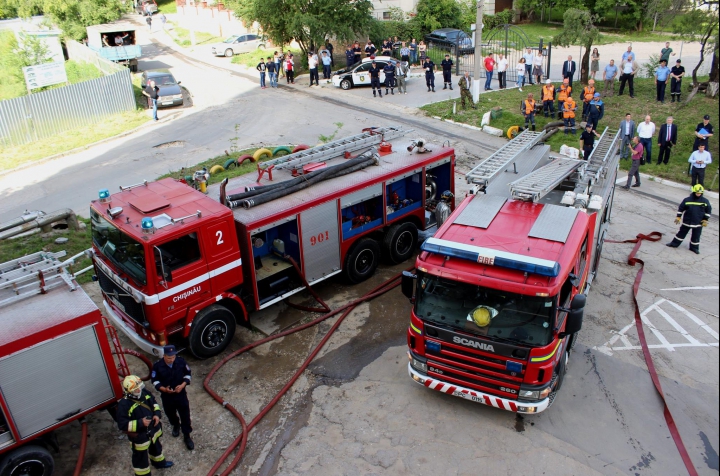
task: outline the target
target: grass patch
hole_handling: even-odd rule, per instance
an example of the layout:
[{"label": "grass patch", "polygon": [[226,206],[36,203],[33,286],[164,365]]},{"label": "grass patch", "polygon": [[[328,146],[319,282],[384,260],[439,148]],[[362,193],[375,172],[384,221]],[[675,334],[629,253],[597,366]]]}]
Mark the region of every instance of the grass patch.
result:
[{"label": "grass patch", "polygon": [[171,14],[177,13],[177,6],[175,0],[156,0],[158,8],[158,13]]},{"label": "grass patch", "polygon": [[[67,255],[61,261],[69,258],[91,247],[91,240],[90,221],[78,217],[78,221],[85,223],[85,228],[76,231],[72,230],[56,230],[50,233],[40,233],[24,237],[0,241],[0,262],[6,262],[23,256],[41,251],[53,252],[66,251]],[[86,256],[76,261],[75,265],[69,268],[72,273],[91,265],[91,261]],[[86,272],[78,276],[77,280],[80,284],[91,281],[92,272]],[[61,245],[55,244],[54,240],[59,237],[68,238],[68,242]]]},{"label": "grass patch", "polygon": [[[22,73],[17,74],[15,72],[0,68],[0,100],[10,99],[27,95],[27,91],[25,83],[22,79]],[[70,60],[65,62],[65,67],[69,84],[73,84],[101,77],[104,75],[98,68],[91,64]],[[64,87],[66,84],[59,84],[33,90],[34,94],[42,91]]]},{"label": "grass patch", "polygon": [[[647,31],[639,32],[635,31],[605,30],[600,26],[601,34],[594,46],[604,45],[613,43],[632,42],[665,42],[672,38],[672,34],[665,32],[655,32]],[[537,22],[516,25],[528,36],[530,45],[537,46],[542,37],[544,45],[552,41],[553,37],[559,34],[563,28],[561,24]]]},{"label": "grass patch", "polygon": [[100,140],[115,136],[121,133],[135,128],[147,122],[150,118],[143,111],[135,110],[106,118],[90,127],[85,126],[80,128],[66,131],[56,135],[17,147],[0,148],[0,171],[9,170],[28,163],[33,162],[58,153],[66,152],[79,147],[83,147]]},{"label": "grass patch", "polygon": [[[275,51],[280,51],[279,47],[278,49],[271,49],[257,50],[252,52],[235,55],[230,61],[234,64],[239,64],[244,65],[254,70],[261,60],[265,60],[269,57],[273,57]],[[303,53],[299,50],[290,50],[294,57],[294,67],[295,77],[301,74],[308,73],[307,64],[307,60],[303,61]],[[287,52],[289,50],[283,50]]]},{"label": "grass patch", "polygon": [[[669,165],[655,165],[659,151],[656,136],[653,142],[652,153],[653,163],[642,167],[642,172],[682,183],[690,183],[690,178],[687,173],[687,161],[691,153],[694,140],[694,130],[704,114],[711,114],[711,124],[720,124],[720,116],[717,101],[700,94],[696,95],[690,104],[670,102],[669,93],[665,104],[656,104],[654,82],[650,79],[637,79],[635,83],[635,99],[629,99],[626,88],[625,95],[605,98],[605,115],[599,125],[599,132],[606,127],[617,129],[626,112],[631,113],[636,122],[642,121],[646,114],[650,114],[658,130],[668,116],[674,116],[674,122],[678,127],[678,143],[672,152]],[[494,107],[499,106],[503,108],[502,118],[491,120],[491,126],[506,130],[513,125],[524,126],[524,118],[520,112],[521,101],[526,98],[528,92],[533,92],[536,100],[540,97],[540,85],[526,86],[521,93],[515,88],[481,95],[477,110],[461,111],[459,100],[448,100],[421,107],[429,115],[464,123],[479,127],[484,113]],[[578,136],[565,135],[560,131],[549,138],[547,142],[556,153],[563,144],[578,148],[580,130],[579,121],[582,105],[577,110]],[[708,188],[718,170],[718,161],[714,160],[708,167],[706,175],[706,184]],[[542,115],[536,116],[537,130],[541,129],[555,118],[546,118]],[[718,157],[720,143],[716,140],[710,140],[710,151],[713,158]],[[573,95],[577,102],[580,83],[575,81],[575,91]],[[457,101],[457,114],[452,114],[452,103]],[[629,162],[623,160],[621,167],[628,168]],[[717,182],[712,190],[718,190]]]},{"label": "grass patch", "polygon": [[[174,40],[179,46],[186,47],[192,46],[191,39],[191,34],[190,30],[179,26],[171,22],[168,22],[169,27],[165,30],[172,36]],[[225,39],[206,32],[196,31],[195,34],[195,45],[209,44],[223,41]]]}]

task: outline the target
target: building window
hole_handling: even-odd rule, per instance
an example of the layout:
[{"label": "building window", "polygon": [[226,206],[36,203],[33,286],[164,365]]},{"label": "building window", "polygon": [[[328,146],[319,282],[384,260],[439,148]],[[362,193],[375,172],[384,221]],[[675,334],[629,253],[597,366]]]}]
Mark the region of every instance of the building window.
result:
[{"label": "building window", "polygon": [[391,19],[391,15],[389,11],[386,11],[382,12],[382,19],[385,20],[389,20]]}]

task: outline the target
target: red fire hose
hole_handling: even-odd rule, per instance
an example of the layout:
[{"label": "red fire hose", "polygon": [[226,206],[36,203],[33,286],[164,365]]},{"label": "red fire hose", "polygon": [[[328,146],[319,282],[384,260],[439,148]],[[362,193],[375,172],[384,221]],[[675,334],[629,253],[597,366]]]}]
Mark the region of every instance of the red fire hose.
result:
[{"label": "red fire hose", "polygon": [[620,241],[616,241],[606,240],[606,243],[636,243],[628,257],[628,265],[634,266],[639,263],[640,267],[633,284],[633,298],[635,322],[645,361],[647,366],[656,390],[662,400],[664,407],[664,415],[668,428],[688,472],[690,476],[697,476],[697,472],[687,451],[678,430],[666,401],[654,363],[646,341],[643,325],[637,299],[637,295],[644,271],[644,261],[635,257],[643,241],[658,242],[662,237],[661,232],[653,232],[648,235],[638,234],[635,239]]},{"label": "red fire hose", "polygon": [[87,443],[88,434],[87,421],[83,418],[80,419],[82,433],[78,458],[73,475],[74,476],[80,476],[84,459]]},{"label": "red fire hose", "polygon": [[[242,457],[247,444],[249,431],[260,422],[263,418],[292,386],[309,365],[343,321],[358,304],[371,300],[398,286],[401,274],[397,274],[360,298],[346,304],[332,311],[308,285],[304,283],[311,294],[324,308],[311,308],[291,304],[292,307],[313,312],[325,312],[325,314],[310,322],[255,342],[244,347],[228,355],[211,370],[204,380],[203,384],[205,389],[217,402],[221,404],[239,420],[242,428],[241,433],[225,451],[210,470],[207,476],[215,476],[217,472],[226,462],[232,452],[238,447],[237,453],[227,468],[222,472],[220,476],[228,476],[238,464]],[[226,401],[211,388],[210,382],[217,371],[230,360],[256,347],[287,335],[304,330],[342,312],[342,314],[333,326],[305,360],[292,377],[248,425],[238,410]],[[296,262],[292,264],[297,267]]]}]

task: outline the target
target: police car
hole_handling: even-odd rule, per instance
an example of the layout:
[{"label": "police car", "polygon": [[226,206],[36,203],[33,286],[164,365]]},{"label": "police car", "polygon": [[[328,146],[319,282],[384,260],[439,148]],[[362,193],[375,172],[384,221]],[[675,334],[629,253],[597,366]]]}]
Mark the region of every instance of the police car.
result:
[{"label": "police car", "polygon": [[[374,59],[368,58],[364,58],[360,62],[353,65],[349,68],[342,69],[335,72],[332,77],[332,84],[345,90],[348,90],[356,86],[370,85],[370,75],[369,70]],[[397,64],[398,60],[389,56],[376,56],[374,60],[376,64],[381,70],[379,78],[381,83],[384,84],[385,76],[382,70],[389,62]]]}]

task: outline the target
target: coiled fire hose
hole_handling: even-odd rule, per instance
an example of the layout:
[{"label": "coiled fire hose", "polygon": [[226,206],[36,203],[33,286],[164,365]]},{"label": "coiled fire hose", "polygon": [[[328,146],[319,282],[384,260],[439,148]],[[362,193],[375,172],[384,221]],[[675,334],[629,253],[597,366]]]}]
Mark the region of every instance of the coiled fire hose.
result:
[{"label": "coiled fire hose", "polygon": [[634,243],[635,245],[629,255],[627,262],[630,266],[640,265],[634,281],[632,289],[635,323],[642,349],[643,355],[655,388],[663,403],[664,407],[664,415],[668,428],[688,472],[689,476],[697,476],[698,474],[687,451],[669,408],[650,352],[646,340],[643,325],[637,299],[637,295],[641,282],[644,270],[644,261],[635,257],[643,241],[658,242],[662,237],[661,232],[653,232],[647,235],[638,234],[635,239],[620,241],[606,240],[605,243]]},{"label": "coiled fire hose", "polygon": [[[391,290],[400,284],[401,272],[386,281],[363,296],[334,310],[330,309],[302,277],[303,283],[313,297],[323,307],[319,308],[312,308],[291,304],[290,305],[298,309],[313,312],[326,312],[323,315],[309,322],[257,341],[242,348],[230,354],[213,367],[204,380],[203,385],[205,389],[217,402],[221,404],[239,420],[242,430],[240,434],[225,451],[210,470],[207,476],[215,476],[221,467],[225,464],[231,453],[237,449],[237,453],[220,476],[228,476],[239,464],[247,445],[249,433],[275,405],[280,399],[292,386],[314,359],[343,321],[354,309],[357,305],[371,300]],[[217,371],[228,362],[234,358],[254,348],[277,339],[307,329],[341,313],[342,314],[316,347],[312,351],[292,377],[248,425],[242,415],[233,405],[226,401],[211,388],[210,382]],[[288,258],[298,272],[298,276],[303,276],[297,264],[292,258]]]}]

